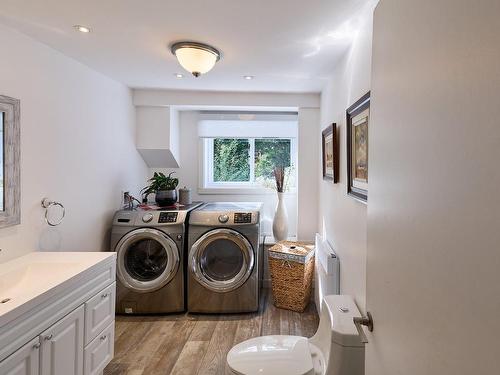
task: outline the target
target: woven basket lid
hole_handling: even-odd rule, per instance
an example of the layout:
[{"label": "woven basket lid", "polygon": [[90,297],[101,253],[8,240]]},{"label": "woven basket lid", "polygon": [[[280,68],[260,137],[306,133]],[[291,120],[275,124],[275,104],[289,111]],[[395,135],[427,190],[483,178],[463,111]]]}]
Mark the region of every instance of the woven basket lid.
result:
[{"label": "woven basket lid", "polygon": [[269,252],[278,253],[285,255],[292,255],[296,257],[302,257],[307,258],[310,253],[314,251],[314,245],[309,243],[290,241],[280,241],[268,250]]}]

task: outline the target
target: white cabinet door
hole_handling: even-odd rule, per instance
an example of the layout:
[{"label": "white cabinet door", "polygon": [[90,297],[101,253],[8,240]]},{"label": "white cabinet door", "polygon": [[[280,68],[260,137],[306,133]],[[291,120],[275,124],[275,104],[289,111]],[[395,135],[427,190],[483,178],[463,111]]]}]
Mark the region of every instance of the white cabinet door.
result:
[{"label": "white cabinet door", "polygon": [[39,375],[39,360],[40,346],[39,339],[37,336],[36,338],[12,354],[0,363],[0,375]]},{"label": "white cabinet door", "polygon": [[82,375],[83,371],[84,324],[84,306],[82,305],[55,324],[40,336],[41,346],[41,375]]},{"label": "white cabinet door", "polygon": [[99,335],[115,318],[115,294],[116,284],[114,283],[109,286],[93,297],[85,303],[85,345],[87,345]]}]

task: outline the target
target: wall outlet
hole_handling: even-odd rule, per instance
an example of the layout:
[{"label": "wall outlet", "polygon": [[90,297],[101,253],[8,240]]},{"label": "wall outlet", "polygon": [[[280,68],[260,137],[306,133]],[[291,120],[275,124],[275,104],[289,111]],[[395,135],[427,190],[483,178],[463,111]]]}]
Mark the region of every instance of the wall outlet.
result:
[{"label": "wall outlet", "polygon": [[130,195],[129,191],[122,190],[121,192],[122,200],[122,205],[128,205],[130,201]]}]

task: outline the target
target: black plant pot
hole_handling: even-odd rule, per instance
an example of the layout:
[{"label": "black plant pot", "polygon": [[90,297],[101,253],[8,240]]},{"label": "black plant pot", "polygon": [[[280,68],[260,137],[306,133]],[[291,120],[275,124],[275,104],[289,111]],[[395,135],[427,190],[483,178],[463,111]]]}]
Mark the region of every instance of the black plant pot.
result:
[{"label": "black plant pot", "polygon": [[177,202],[177,190],[173,189],[175,190],[166,190],[158,191],[155,198],[156,204],[160,207],[164,207],[171,206]]}]

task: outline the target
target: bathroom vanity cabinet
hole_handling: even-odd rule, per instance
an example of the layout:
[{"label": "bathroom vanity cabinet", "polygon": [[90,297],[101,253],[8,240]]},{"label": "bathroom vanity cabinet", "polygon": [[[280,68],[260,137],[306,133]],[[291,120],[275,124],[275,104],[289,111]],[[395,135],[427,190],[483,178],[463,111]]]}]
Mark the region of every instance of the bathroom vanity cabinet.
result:
[{"label": "bathroom vanity cabinet", "polygon": [[[32,255],[23,266],[21,260],[12,266],[19,278],[13,280],[13,287],[0,291],[0,299],[11,299],[0,307],[0,375],[99,375],[113,357],[114,343],[115,291],[115,268],[116,258],[114,253],[37,253],[43,256]],[[48,273],[45,280],[36,278],[40,275],[39,268],[53,268],[52,274]],[[5,275],[2,271],[4,265],[0,265],[0,286]],[[30,280],[36,284],[31,289]],[[16,289],[16,282],[22,285]],[[6,306],[12,301],[10,309]]]}]

